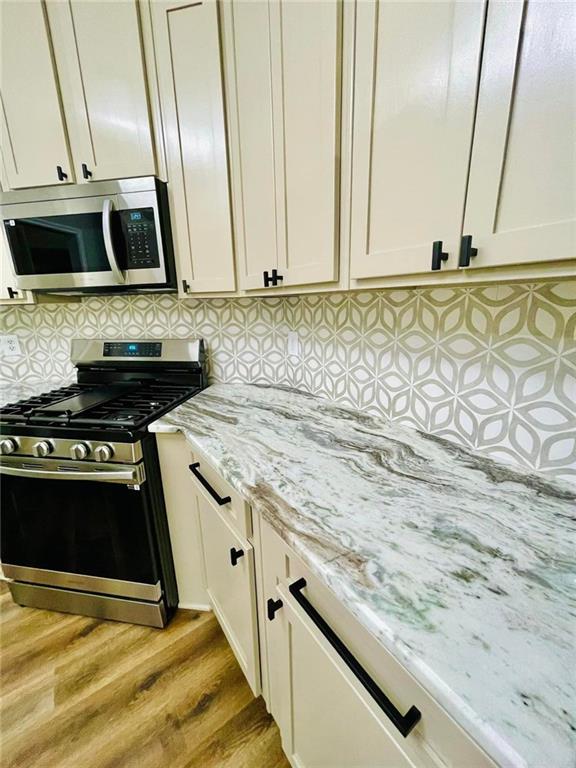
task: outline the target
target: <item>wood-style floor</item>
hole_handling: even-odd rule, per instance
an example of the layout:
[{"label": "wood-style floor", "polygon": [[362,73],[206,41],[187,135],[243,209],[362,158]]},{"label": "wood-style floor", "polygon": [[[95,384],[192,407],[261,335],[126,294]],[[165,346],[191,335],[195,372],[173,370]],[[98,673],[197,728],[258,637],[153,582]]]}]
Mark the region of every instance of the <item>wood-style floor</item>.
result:
[{"label": "wood-style floor", "polygon": [[255,700],[213,614],[179,611],[167,629],[159,630],[15,606],[4,583],[0,583],[1,694],[0,699],[0,765],[4,768],[289,768],[281,749],[279,733],[261,698]]}]

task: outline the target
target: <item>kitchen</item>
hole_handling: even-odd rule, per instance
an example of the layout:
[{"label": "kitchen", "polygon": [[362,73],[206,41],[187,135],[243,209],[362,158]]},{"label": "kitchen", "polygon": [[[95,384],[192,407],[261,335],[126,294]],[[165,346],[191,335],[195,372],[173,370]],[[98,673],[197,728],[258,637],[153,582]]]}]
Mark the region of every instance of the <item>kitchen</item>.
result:
[{"label": "kitchen", "polygon": [[7,766],[292,766],[334,768],[572,766],[576,757],[575,645],[576,371],[576,141],[576,4],[569,2],[443,2],[228,0],[222,2],[1,0],[0,10],[2,122],[0,298],[2,555],[2,762]]}]

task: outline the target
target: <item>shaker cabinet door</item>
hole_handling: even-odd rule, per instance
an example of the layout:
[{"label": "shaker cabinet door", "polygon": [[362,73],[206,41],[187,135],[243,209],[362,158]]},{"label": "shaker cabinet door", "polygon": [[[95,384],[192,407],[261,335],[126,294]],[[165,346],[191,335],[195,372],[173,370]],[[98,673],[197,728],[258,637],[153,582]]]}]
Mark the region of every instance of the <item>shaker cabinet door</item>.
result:
[{"label": "shaker cabinet door", "polygon": [[50,36],[43,3],[38,0],[23,1],[7,0],[0,3],[0,44],[1,152],[7,186],[13,189],[49,185],[74,181],[60,101],[56,71],[53,63]]},{"label": "shaker cabinet door", "polygon": [[263,275],[275,268],[282,278],[276,285],[283,287],[334,281],[338,279],[341,74],[343,7],[341,2],[294,2],[287,0],[254,3],[246,0],[236,0],[223,5],[227,95],[229,103],[230,145],[240,288],[261,290],[265,285]]},{"label": "shaker cabinet door", "polygon": [[478,268],[576,259],[576,4],[569,2],[544,3],[531,0],[489,0],[482,69],[463,235],[471,235],[478,254],[469,259],[469,267]]},{"label": "shaker cabinet door", "polygon": [[226,292],[235,290],[234,252],[233,248],[219,30],[218,5],[212,0],[206,0],[190,5],[173,2],[155,2],[152,7],[155,46],[166,141],[171,211],[182,292]]},{"label": "shaker cabinet door", "polygon": [[464,3],[451,0],[424,2],[364,1],[357,5],[352,168],[351,219],[351,278],[356,279],[427,273],[432,269],[433,242],[442,241],[442,250],[449,258],[439,263],[443,272],[457,268],[480,63],[485,4],[478,0]]},{"label": "shaker cabinet door", "polygon": [[80,181],[91,181],[153,175],[155,171],[155,164],[140,27],[139,10],[136,0],[127,0],[112,3],[99,0],[72,0],[68,3],[51,2],[46,6],[54,39],[55,53],[77,176]]},{"label": "shaker cabinet door", "polygon": [[248,542],[240,538],[222,518],[216,508],[206,497],[200,490],[198,497],[207,592],[215,614],[255,695],[260,694],[260,669],[256,612],[256,592],[254,550]]}]

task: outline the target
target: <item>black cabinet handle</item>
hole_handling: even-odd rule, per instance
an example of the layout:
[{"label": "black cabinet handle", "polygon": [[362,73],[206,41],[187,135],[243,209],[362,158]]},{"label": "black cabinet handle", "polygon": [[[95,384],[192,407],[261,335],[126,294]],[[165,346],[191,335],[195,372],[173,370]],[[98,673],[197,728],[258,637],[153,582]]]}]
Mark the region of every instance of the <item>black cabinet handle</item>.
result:
[{"label": "black cabinet handle", "polygon": [[264,283],[264,287],[270,287],[268,285],[277,286],[278,282],[283,281],[283,276],[279,275],[276,268],[272,269],[270,275],[268,271],[264,271],[263,274]]},{"label": "black cabinet handle", "polygon": [[283,606],[283,601],[280,599],[275,600],[272,598],[267,599],[267,617],[271,622],[275,617],[276,612]]},{"label": "black cabinet handle", "polygon": [[201,463],[197,462],[189,465],[189,468],[192,473],[215,501],[219,506],[223,506],[231,502],[231,496],[221,497],[201,474],[198,470]]},{"label": "black cabinet handle", "polygon": [[447,260],[449,255],[447,252],[443,252],[442,249],[443,241],[436,241],[433,243],[432,256],[432,263],[431,270],[440,270],[443,262]]},{"label": "black cabinet handle", "polygon": [[476,256],[478,252],[477,248],[472,246],[472,236],[470,235],[462,236],[459,260],[459,267],[468,267],[470,264],[470,259]]},{"label": "black cabinet handle", "polygon": [[188,282],[184,279],[182,281],[182,285],[183,291],[184,293],[188,293],[190,288],[190,286]]},{"label": "black cabinet handle", "polygon": [[244,556],[245,552],[241,549],[235,549],[233,546],[230,550],[230,560],[232,566],[236,566],[239,559]]},{"label": "black cabinet handle", "polygon": [[68,179],[68,175],[65,173],[60,165],[58,165],[57,168],[57,174],[59,181],[63,181],[67,179]]},{"label": "black cabinet handle", "polygon": [[11,287],[7,287],[8,298],[13,299],[18,298],[18,294],[19,292]]},{"label": "black cabinet handle", "polygon": [[402,715],[352,654],[302,593],[302,591],[306,586],[306,580],[301,578],[289,586],[289,590],[296,601],[324,636],[360,682],[403,736],[407,736],[421,719],[421,713],[413,704],[406,714]]},{"label": "black cabinet handle", "polygon": [[82,172],[84,179],[88,179],[92,177],[92,172],[88,170],[87,164],[83,163],[82,164]]}]

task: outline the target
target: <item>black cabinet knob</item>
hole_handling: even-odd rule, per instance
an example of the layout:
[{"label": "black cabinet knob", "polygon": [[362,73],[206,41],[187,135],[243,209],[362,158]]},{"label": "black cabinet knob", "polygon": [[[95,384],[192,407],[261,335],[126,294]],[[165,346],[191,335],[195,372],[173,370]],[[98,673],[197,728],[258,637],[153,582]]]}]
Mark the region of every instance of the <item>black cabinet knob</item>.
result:
[{"label": "black cabinet knob", "polygon": [[245,552],[241,549],[235,549],[233,546],[230,550],[230,560],[232,566],[236,566],[240,558],[244,556]]},{"label": "black cabinet knob", "polygon": [[459,267],[468,267],[470,264],[470,260],[477,255],[478,249],[472,246],[472,236],[470,235],[462,236],[459,260]]},{"label": "black cabinet knob", "polygon": [[280,599],[275,600],[271,598],[267,600],[267,617],[271,622],[275,617],[276,612],[283,606],[283,601]]},{"label": "black cabinet knob", "polygon": [[56,166],[57,172],[58,180],[61,181],[68,179],[68,175],[65,173],[60,165]]},{"label": "black cabinet knob", "polygon": [[273,268],[270,273],[267,271],[263,271],[264,287],[276,286],[283,280],[283,276],[278,274],[277,269]]},{"label": "black cabinet knob", "polygon": [[436,241],[433,243],[432,256],[432,263],[431,270],[441,270],[442,262],[447,261],[449,255],[447,252],[443,252],[442,249],[443,241]]},{"label": "black cabinet knob", "polygon": [[92,177],[92,172],[90,171],[85,163],[82,163],[82,172],[84,179],[88,179]]}]

